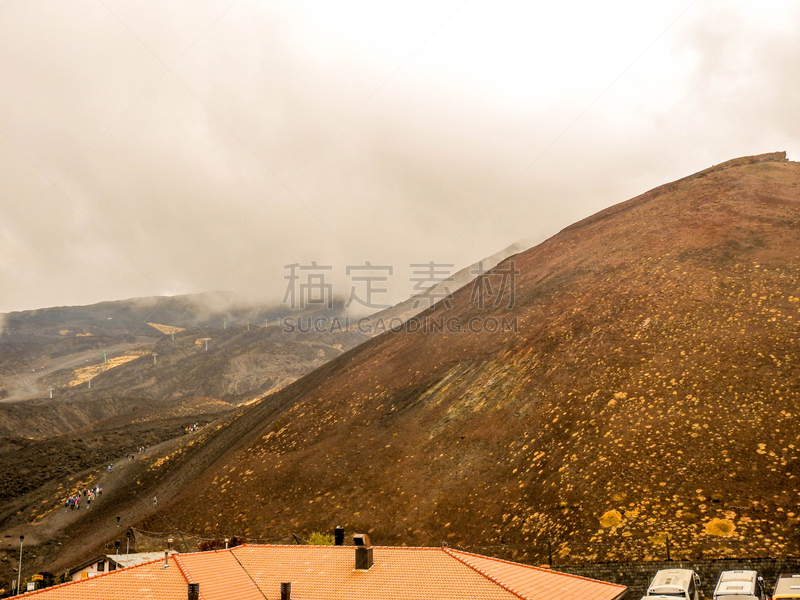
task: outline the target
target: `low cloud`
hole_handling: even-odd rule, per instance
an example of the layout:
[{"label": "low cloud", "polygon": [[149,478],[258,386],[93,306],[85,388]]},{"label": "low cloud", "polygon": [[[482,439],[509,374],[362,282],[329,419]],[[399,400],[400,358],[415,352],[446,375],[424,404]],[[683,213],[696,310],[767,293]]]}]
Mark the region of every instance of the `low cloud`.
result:
[{"label": "low cloud", "polygon": [[365,262],[394,268],[384,303],[397,303],[412,294],[413,264],[435,261],[460,269],[517,241],[535,245],[575,221],[656,186],[736,156],[779,150],[800,156],[800,122],[797,115],[800,48],[795,44],[800,14],[784,2],[753,16],[749,5],[667,6],[662,13],[615,4],[593,16],[591,7],[528,14],[532,9],[510,4],[492,9],[466,4],[447,20],[457,6],[406,5],[407,19],[342,2],[340,10],[325,2],[308,11],[291,4],[237,4],[194,45],[190,44],[219,17],[211,8],[184,23],[181,1],[172,0],[156,15],[108,4],[148,49],[99,5],[61,7],[56,15],[21,2],[5,6],[0,23],[0,131],[0,310],[7,311],[142,296],[228,290],[265,303],[280,303],[286,291],[287,264],[326,265],[335,297],[346,299],[353,283],[345,268]]}]

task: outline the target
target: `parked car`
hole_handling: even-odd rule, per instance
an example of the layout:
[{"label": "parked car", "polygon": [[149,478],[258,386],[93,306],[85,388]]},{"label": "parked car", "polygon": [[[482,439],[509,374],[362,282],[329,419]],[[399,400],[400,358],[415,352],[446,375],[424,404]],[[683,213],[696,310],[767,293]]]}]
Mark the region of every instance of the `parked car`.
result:
[{"label": "parked car", "polygon": [[774,592],[772,596],[773,600],[800,600],[800,575],[795,574],[793,575],[780,575],[776,583]]},{"label": "parked car", "polygon": [[687,569],[667,569],[658,571],[649,585],[646,596],[641,600],[673,600],[680,598],[686,600],[699,600],[700,597],[699,592],[700,578],[694,571]]},{"label": "parked car", "polygon": [[720,575],[717,585],[713,594],[713,600],[765,600],[767,597],[766,589],[763,578],[755,571],[749,570],[735,570],[731,571],[723,571]]}]

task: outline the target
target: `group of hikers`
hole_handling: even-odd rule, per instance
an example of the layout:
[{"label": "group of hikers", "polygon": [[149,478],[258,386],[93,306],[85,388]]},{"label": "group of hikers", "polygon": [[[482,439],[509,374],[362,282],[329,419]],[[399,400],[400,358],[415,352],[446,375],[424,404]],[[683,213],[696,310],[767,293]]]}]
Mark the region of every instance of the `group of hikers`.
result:
[{"label": "group of hikers", "polygon": [[[70,510],[79,509],[82,503],[88,508],[92,501],[102,494],[102,489],[98,484],[92,488],[88,488],[69,497],[65,501],[64,508]],[[143,445],[133,452],[126,454],[126,460],[130,461],[135,459],[136,453],[143,454],[145,449]],[[114,466],[114,463],[105,465],[106,472],[111,473]]]},{"label": "group of hikers", "polygon": [[184,427],[184,433],[186,434],[191,433],[196,431],[200,428],[199,427],[198,423],[195,423],[195,424],[187,426]]},{"label": "group of hikers", "polygon": [[144,446],[140,446],[138,449],[133,452],[127,453],[126,455],[126,459],[127,461],[131,461],[135,460],[136,456],[136,454],[143,454],[145,449]]},{"label": "group of hikers", "polygon": [[81,503],[85,501],[87,508],[95,498],[99,497],[102,493],[102,489],[99,485],[92,488],[86,489],[66,499],[64,507],[69,510],[80,509]]}]

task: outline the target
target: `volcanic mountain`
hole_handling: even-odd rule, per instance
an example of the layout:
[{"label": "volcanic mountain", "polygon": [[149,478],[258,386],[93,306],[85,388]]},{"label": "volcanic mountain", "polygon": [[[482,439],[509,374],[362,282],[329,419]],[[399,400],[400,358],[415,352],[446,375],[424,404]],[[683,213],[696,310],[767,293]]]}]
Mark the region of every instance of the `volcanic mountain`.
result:
[{"label": "volcanic mountain", "polygon": [[[368,533],[377,544],[448,545],[528,561],[543,561],[550,541],[555,562],[654,558],[664,554],[664,535],[670,535],[672,557],[786,555],[796,551],[791,533],[799,522],[800,368],[796,350],[800,337],[800,168],[779,153],[733,160],[656,189],[576,223],[536,247],[511,257],[402,327],[361,344],[281,390],[147,462],[118,503],[67,529],[63,542],[95,549],[89,540],[112,542],[115,516],[146,530],[278,540],[339,525]],[[158,509],[133,509],[158,493]]]},{"label": "volcanic mountain", "polygon": [[[494,547],[521,560],[543,560],[548,538],[558,559],[574,561],[650,557],[663,553],[663,535],[671,535],[673,556],[785,554],[797,551],[791,536],[800,515],[800,359],[800,166],[779,153],[733,160],[656,189],[576,223],[535,248],[505,260],[482,279],[457,291],[450,308],[440,303],[402,328],[367,342],[312,373],[246,414],[253,427],[144,526],[158,531],[179,528],[199,533],[277,538],[292,530],[330,529],[335,524],[368,532],[382,544],[448,544],[469,547]],[[455,332],[436,328],[440,319],[493,324],[484,330]],[[517,270],[512,307],[508,285],[501,303],[490,301]]]}]

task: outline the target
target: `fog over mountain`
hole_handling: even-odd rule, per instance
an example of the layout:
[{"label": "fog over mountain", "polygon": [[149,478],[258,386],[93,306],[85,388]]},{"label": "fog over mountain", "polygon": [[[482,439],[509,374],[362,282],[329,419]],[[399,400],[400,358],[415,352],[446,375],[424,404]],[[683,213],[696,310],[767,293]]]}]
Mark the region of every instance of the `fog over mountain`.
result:
[{"label": "fog over mountain", "polygon": [[412,264],[434,261],[453,265],[453,272],[516,242],[537,243],[571,223],[617,201],[732,157],[786,149],[791,160],[800,157],[799,4],[794,0],[758,3],[710,1],[513,3],[456,0],[400,3],[336,2],[169,1],[131,4],[113,0],[60,3],[6,0],[0,12],[0,312],[145,296],[228,290],[273,303],[285,297],[287,263],[332,265],[327,275],[337,297],[347,298],[352,281],[345,267],[364,264],[394,267],[384,295],[375,302],[395,304],[412,294]]}]

